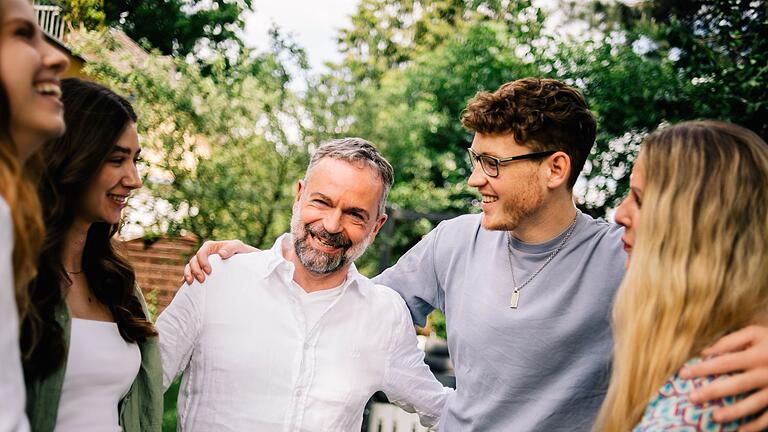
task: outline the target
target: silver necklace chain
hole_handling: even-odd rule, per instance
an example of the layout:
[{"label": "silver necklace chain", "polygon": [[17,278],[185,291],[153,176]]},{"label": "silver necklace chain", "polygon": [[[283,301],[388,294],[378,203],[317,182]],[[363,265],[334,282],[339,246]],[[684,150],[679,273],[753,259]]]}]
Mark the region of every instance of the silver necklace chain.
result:
[{"label": "silver necklace chain", "polygon": [[578,211],[577,213],[567,230],[566,234],[555,250],[551,253],[543,264],[524,282],[518,286],[515,277],[512,259],[513,255],[512,240],[512,236],[511,232],[507,232],[508,238],[508,256],[511,274],[513,281],[513,291],[510,303],[511,308],[516,309],[518,306],[520,291],[532,281],[555,257],[564,247],[570,238],[574,231],[578,215]]}]

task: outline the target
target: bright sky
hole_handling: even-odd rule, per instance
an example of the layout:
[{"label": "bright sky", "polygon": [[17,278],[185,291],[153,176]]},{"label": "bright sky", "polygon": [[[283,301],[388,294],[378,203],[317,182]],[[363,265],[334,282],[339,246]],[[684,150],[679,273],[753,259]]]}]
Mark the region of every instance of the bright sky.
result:
[{"label": "bright sky", "polygon": [[268,31],[274,22],[285,33],[289,33],[298,44],[306,50],[312,69],[318,72],[323,69],[323,63],[327,61],[336,61],[340,59],[335,38],[340,28],[350,26],[350,17],[355,10],[359,0],[254,0],[253,5],[255,12],[247,17],[245,30],[247,43],[257,48],[266,49],[268,45]]}]

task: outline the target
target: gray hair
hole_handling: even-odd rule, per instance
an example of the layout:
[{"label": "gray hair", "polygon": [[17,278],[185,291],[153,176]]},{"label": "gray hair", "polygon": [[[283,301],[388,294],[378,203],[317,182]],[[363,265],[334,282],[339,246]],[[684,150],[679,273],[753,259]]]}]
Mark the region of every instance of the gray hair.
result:
[{"label": "gray hair", "polygon": [[386,202],[389,192],[394,182],[394,171],[391,165],[381,154],[372,143],[361,138],[353,137],[347,137],[347,138],[335,139],[322,144],[315,152],[312,156],[305,174],[304,181],[306,183],[314,166],[323,158],[332,158],[345,161],[350,163],[366,165],[374,170],[384,186],[378,209],[378,215],[385,213]]}]

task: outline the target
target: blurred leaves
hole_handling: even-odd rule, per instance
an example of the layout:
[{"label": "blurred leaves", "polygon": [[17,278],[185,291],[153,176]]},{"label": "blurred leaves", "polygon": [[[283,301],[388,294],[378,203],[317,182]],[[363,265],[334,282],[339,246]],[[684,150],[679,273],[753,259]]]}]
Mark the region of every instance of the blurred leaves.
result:
[{"label": "blurred leaves", "polygon": [[189,54],[198,54],[200,50],[213,51],[229,50],[233,55],[240,53],[244,47],[241,37],[241,30],[244,26],[243,12],[251,10],[253,0],[71,0],[60,0],[65,10],[66,19],[77,28],[82,24],[88,30],[101,30],[106,26],[122,29],[129,37],[139,42],[143,41],[163,54],[185,56]]}]

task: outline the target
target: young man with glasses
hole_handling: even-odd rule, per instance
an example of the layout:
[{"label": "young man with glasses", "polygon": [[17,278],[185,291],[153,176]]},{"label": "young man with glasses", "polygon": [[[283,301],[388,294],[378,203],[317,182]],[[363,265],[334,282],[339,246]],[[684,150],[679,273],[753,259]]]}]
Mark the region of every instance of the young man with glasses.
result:
[{"label": "young man with glasses", "polygon": [[[555,80],[527,78],[505,84],[493,93],[479,92],[468,104],[461,123],[476,135],[468,152],[474,168],[468,182],[482,195],[482,214],[461,216],[438,225],[392,267],[373,280],[397,290],[406,301],[416,324],[425,325],[426,315],[436,308],[445,312],[450,353],[455,366],[457,390],[447,401],[440,425],[443,431],[589,431],[606,392],[612,344],[610,317],[613,297],[623,277],[625,256],[621,243],[622,230],[617,226],[581,213],[573,204],[572,189],[596,138],[596,122],[581,94],[573,88]],[[245,249],[238,243],[208,243],[193,259],[185,277],[204,277],[205,255],[221,250]],[[761,411],[756,404],[751,412]],[[745,390],[733,388],[734,394]]]},{"label": "young man with glasses", "polygon": [[621,231],[617,226],[585,216],[574,206],[571,191],[594,142],[597,123],[577,90],[553,80],[525,79],[506,84],[493,93],[480,92],[469,102],[462,119],[463,126],[476,134],[468,151],[473,167],[468,183],[482,194],[481,215],[465,215],[441,224],[377,279],[398,291],[406,299],[415,322],[420,325],[433,307],[445,311],[449,348],[456,369],[457,391],[448,401],[441,425],[448,431],[589,431],[605,392],[611,351],[610,312],[613,296],[623,276],[624,253],[621,249]]}]

